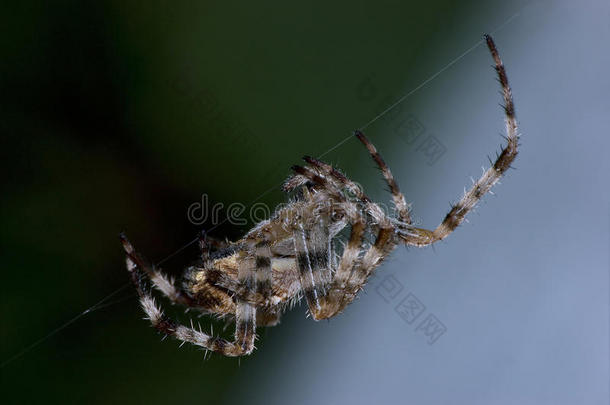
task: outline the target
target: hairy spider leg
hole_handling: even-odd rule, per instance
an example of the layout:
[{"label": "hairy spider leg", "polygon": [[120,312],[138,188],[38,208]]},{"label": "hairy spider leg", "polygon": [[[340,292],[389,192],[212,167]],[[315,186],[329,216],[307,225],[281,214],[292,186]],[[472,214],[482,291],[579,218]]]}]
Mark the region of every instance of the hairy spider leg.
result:
[{"label": "hairy spider leg", "polygon": [[[358,258],[364,234],[363,221],[357,214],[358,210],[347,211],[351,214],[350,222],[352,226],[350,240],[347,245],[337,271],[334,276],[330,286],[326,291],[332,291],[332,293],[316,297],[318,303],[324,302],[324,305],[310,306],[310,310],[315,320],[330,318],[347,306],[366,282],[368,277],[396,245],[396,239],[394,235],[394,227],[392,223],[378,206],[373,205],[374,217],[378,231],[375,242],[369,247],[362,258]],[[298,167],[293,168],[297,173],[306,177],[311,181],[330,191],[336,199],[340,197],[334,196],[336,192],[325,178],[318,175],[311,169]],[[304,253],[299,251],[295,239],[295,247],[297,251],[297,257]],[[300,271],[308,272],[307,265],[303,270],[299,262]],[[343,202],[347,204],[347,200],[343,195]],[[304,289],[310,285],[303,285]]]},{"label": "hairy spider leg", "polygon": [[190,343],[230,357],[248,354],[254,349],[255,329],[255,312],[251,309],[249,304],[242,303],[237,305],[236,316],[236,328],[234,341],[230,342],[222,338],[211,336],[193,328],[182,325],[167,317],[155,302],[146,285],[142,271],[145,267],[144,261],[124,235],[120,234],[120,238],[126,254],[126,266],[139,297],[141,305],[151,323],[157,330],[166,335],[172,336],[181,341]]},{"label": "hairy spider leg", "polygon": [[[146,274],[156,289],[163,293],[173,304],[181,304],[190,307],[196,305],[190,297],[182,292],[180,289],[176,288],[174,280],[160,271],[155,266],[150,264],[136,252],[132,251],[133,260],[139,265],[140,270]],[[120,236],[121,241],[127,241],[125,235],[121,233]]]},{"label": "hairy spider leg", "polygon": [[410,225],[412,221],[410,216],[409,209],[404,196],[400,191],[399,187],[392,174],[389,168],[375,147],[361,131],[357,130],[354,134],[364,145],[381,171],[390,189],[392,195],[394,206],[398,214],[398,217],[401,222],[405,224]]},{"label": "hairy spider leg", "polygon": [[507,145],[503,148],[495,161],[463,196],[461,200],[453,206],[443,220],[434,231],[416,228],[402,238],[407,245],[422,246],[428,245],[443,239],[453,232],[463,221],[466,215],[471,211],[481,198],[485,194],[491,189],[509,168],[517,155],[519,137],[512,94],[505,69],[493,40],[489,35],[485,35],[485,40],[494,61],[499,82],[501,86],[504,103],[503,107],[505,114]]}]

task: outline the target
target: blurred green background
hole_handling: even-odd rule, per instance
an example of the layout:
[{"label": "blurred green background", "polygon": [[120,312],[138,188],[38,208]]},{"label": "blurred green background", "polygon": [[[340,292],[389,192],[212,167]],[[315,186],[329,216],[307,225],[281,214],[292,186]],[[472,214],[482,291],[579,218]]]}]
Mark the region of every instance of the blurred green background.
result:
[{"label": "blurred green background", "polygon": [[[515,2],[500,10],[499,3],[443,1],[427,2],[370,1],[350,2],[95,2],[55,1],[3,3],[0,76],[3,179],[0,217],[2,259],[0,361],[5,361],[128,282],[117,234],[124,230],[141,253],[158,263],[192,240],[200,229],[210,229],[213,236],[236,239],[250,226],[190,224],[186,209],[207,194],[210,204],[250,203],[257,200],[272,207],[285,200],[278,187],[303,154],[320,155],[334,147],[392,103],[474,44],[483,32],[496,28],[528,1]],[[216,403],[227,401],[227,392],[239,390],[240,362],[215,355],[204,362],[202,351],[164,341],[145,323],[131,288],[124,288],[107,300],[104,304],[0,368],[3,403]],[[382,182],[364,150],[351,139],[324,156],[365,185],[373,196],[387,199]],[[412,150],[404,160],[403,144],[383,131],[383,119],[368,130],[388,160],[401,161],[400,182],[409,185],[427,161]],[[241,363],[263,361],[278,355],[266,341],[271,333],[298,337],[289,344],[297,346],[300,327],[308,325],[302,305],[286,316],[282,325],[271,331],[262,330],[257,352]],[[493,78],[485,50],[479,47],[476,69],[486,75],[487,102],[501,131]],[[164,263],[164,271],[176,275],[197,256],[197,248],[192,244]],[[444,192],[431,220],[435,221],[454,194]],[[415,111],[423,96],[418,93],[409,99],[408,111]],[[466,132],[451,134],[451,147],[459,147]],[[171,314],[187,321],[181,310],[165,304]],[[420,119],[433,127],[435,114]],[[492,152],[487,143],[476,156]],[[222,330],[223,323],[214,322],[215,330]],[[450,35],[459,26],[461,37]]]},{"label": "blurred green background", "polygon": [[[2,5],[1,70],[3,153],[6,174],[2,201],[2,320],[0,357],[5,360],[128,282],[116,234],[124,229],[138,248],[151,259],[158,262],[192,239],[198,230],[214,224],[192,225],[186,218],[187,207],[207,193],[212,203],[250,202],[272,187],[261,201],[272,206],[284,200],[278,186],[303,154],[321,155],[385,107],[378,93],[397,98],[401,95],[394,82],[407,78],[427,40],[458,11],[459,3],[369,2],[319,3],[253,2],[84,2],[56,1],[47,3],[17,2]],[[88,314],[1,369],[4,396],[9,402],[168,403],[200,397],[208,402],[220,401],[239,371],[238,361],[214,356],[203,364],[201,352],[161,340],[145,322],[129,287],[106,302],[121,302]],[[367,156],[351,141],[329,157],[349,173]],[[197,254],[193,245],[166,263],[164,270],[174,275]],[[211,234],[235,239],[248,228],[221,224]],[[358,97],[358,86],[372,73],[377,76],[375,92]],[[257,346],[264,346],[264,334]]]}]

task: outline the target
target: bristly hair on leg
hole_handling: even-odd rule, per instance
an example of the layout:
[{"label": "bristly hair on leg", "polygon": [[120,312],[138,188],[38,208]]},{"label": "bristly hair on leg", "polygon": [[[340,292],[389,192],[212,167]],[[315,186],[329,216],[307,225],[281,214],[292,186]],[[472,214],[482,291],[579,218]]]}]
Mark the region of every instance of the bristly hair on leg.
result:
[{"label": "bristly hair on leg", "polygon": [[[370,140],[359,129],[354,135],[364,145],[383,176],[391,194],[395,214],[389,214],[367,196],[359,185],[331,165],[309,156],[304,156],[305,166],[293,166],[294,173],[283,184],[284,191],[293,193],[288,204],[279,207],[269,219],[259,222],[239,240],[234,242],[216,241],[203,232],[199,235],[200,263],[188,267],[182,276],[183,284],[179,286],[159,269],[149,264],[133,247],[124,235],[120,236],[126,259],[126,267],[148,322],[165,337],[171,336],[183,344],[188,343],[204,348],[204,358],[213,352],[228,356],[248,356],[255,348],[257,327],[278,325],[282,313],[304,298],[307,302],[307,313],[315,320],[328,319],[342,312],[357,296],[374,272],[398,245],[427,246],[446,238],[465,220],[467,215],[511,166],[517,154],[518,136],[514,104],[505,69],[493,40],[487,34],[484,38],[491,54],[502,91],[506,128],[506,145],[483,173],[451,208],[442,221],[434,230],[419,228],[413,224],[410,208],[390,169]],[[232,341],[202,332],[200,325],[187,327],[166,316],[153,297],[149,283],[171,301],[203,315],[234,322],[235,330]]]}]

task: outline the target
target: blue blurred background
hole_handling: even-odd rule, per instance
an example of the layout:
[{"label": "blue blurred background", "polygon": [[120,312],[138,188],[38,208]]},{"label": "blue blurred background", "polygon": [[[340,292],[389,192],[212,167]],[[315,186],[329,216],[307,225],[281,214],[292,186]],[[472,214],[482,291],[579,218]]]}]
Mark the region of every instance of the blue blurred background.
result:
[{"label": "blue blurred background", "polygon": [[[0,348],[2,403],[257,403],[570,404],[609,404],[610,164],[610,75],[610,4],[606,1],[492,1],[298,3],[272,2],[68,2],[3,4],[0,77],[3,180],[0,206],[2,263]],[[147,325],[129,286],[117,235],[123,229],[144,254],[175,276],[198,255],[190,241],[202,227],[216,237],[236,239],[252,225],[215,221],[190,222],[186,211],[207,196],[209,205],[256,202],[272,207],[285,200],[278,186],[303,154],[320,155],[349,174],[377,201],[390,202],[380,175],[364,149],[348,136],[406,94],[408,98],[367,127],[366,132],[389,163],[420,224],[432,229],[501,145],[504,127],[499,89],[487,50],[479,41],[483,32],[493,32],[512,85],[522,137],[522,149],[515,166],[458,231],[431,249],[396,249],[348,311],[326,323],[307,320],[303,303],[285,315],[280,326],[261,330],[255,354],[240,360],[213,356],[204,362],[202,351],[164,340]],[[201,317],[201,324],[221,332],[224,324]],[[169,313],[188,323],[189,316],[165,303]],[[47,338],[43,338],[77,316],[76,320]]]}]

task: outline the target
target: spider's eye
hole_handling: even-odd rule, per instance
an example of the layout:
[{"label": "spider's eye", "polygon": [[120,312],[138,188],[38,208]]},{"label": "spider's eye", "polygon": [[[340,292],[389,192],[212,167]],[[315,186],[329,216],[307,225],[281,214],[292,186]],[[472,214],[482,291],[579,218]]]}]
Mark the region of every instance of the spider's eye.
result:
[{"label": "spider's eye", "polygon": [[334,210],[331,215],[332,220],[335,221],[341,221],[344,217],[345,216],[343,212],[342,211]]}]

